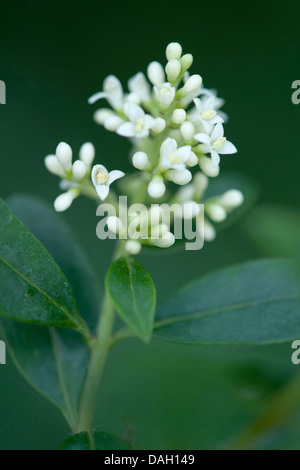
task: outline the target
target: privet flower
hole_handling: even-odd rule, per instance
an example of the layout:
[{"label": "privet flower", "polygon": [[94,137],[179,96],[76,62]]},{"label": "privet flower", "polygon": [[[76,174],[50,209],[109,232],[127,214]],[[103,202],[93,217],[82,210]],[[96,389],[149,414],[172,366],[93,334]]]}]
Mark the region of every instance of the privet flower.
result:
[{"label": "privet flower", "polygon": [[103,165],[95,165],[92,170],[92,181],[96,189],[97,193],[99,197],[102,201],[106,199],[109,193],[110,189],[110,185],[117,180],[125,176],[126,175],[122,171],[116,170],[109,172],[107,170]]},{"label": "privet flower", "polygon": [[[133,197],[132,204],[160,200],[165,203],[178,202],[184,209],[174,216],[189,220],[196,219],[200,209],[199,203],[205,203],[205,214],[204,235],[206,240],[212,241],[216,235],[215,224],[222,222],[232,211],[243,203],[243,195],[238,189],[229,189],[223,194],[208,198],[206,194],[211,178],[217,177],[220,172],[221,155],[237,153],[236,147],[224,137],[224,124],[229,118],[222,110],[225,101],[217,96],[217,92],[203,87],[203,79],[199,73],[190,74],[190,69],[193,63],[193,56],[188,53],[183,54],[182,46],[176,42],[171,42],[166,49],[166,64],[153,61],[148,65],[146,74],[140,71],[128,80],[128,90],[124,89],[119,79],[111,74],[104,80],[103,90],[93,95],[89,100],[89,104],[94,104],[100,100],[106,100],[107,104],[94,112],[94,121],[109,131],[128,138],[132,146],[131,161],[136,173],[132,180],[125,177],[122,186],[123,194],[127,192]],[[92,168],[95,157],[95,149],[92,143],[84,143],[79,152],[79,158],[74,161],[71,147],[65,143],[60,143],[54,154],[45,157],[45,164],[48,170],[61,179],[60,187],[63,192],[55,201],[55,210],[60,211],[66,210],[79,195],[83,194],[102,202],[108,197],[113,182],[125,176],[124,172],[120,170],[108,171],[105,166],[97,164]],[[129,254],[138,254],[144,244],[148,244],[167,248],[175,242],[172,226],[166,225],[159,217],[147,239],[137,228],[131,233],[127,233],[119,218],[115,217],[108,220],[108,228],[119,236],[129,236],[125,246]],[[138,223],[137,215],[131,214],[129,219]]]}]

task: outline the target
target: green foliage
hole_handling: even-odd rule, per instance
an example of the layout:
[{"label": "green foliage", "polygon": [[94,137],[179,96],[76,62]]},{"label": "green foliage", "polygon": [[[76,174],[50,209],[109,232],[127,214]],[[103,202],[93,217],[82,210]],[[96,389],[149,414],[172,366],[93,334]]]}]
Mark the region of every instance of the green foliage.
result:
[{"label": "green foliage", "polygon": [[299,274],[287,261],[279,260],[265,260],[261,261],[245,263],[238,266],[222,269],[193,282],[181,290],[159,308],[157,320],[155,327],[155,336],[168,341],[192,344],[201,344],[214,343],[225,344],[229,343],[236,344],[263,344],[290,341],[300,336],[300,309]]},{"label": "green foliage", "polygon": [[82,330],[84,326],[78,312],[75,299],[72,290],[63,273],[54,260],[44,247],[26,228],[14,215],[4,202],[0,199],[0,235],[1,239],[0,250],[0,282],[1,286],[0,307],[0,313],[6,317],[17,321],[39,325],[62,327]]},{"label": "green foliage", "polygon": [[130,259],[121,258],[112,264],[106,276],[106,288],[122,320],[132,329],[134,333],[147,343],[151,340],[156,302],[156,293],[154,284],[148,272],[138,263]]}]

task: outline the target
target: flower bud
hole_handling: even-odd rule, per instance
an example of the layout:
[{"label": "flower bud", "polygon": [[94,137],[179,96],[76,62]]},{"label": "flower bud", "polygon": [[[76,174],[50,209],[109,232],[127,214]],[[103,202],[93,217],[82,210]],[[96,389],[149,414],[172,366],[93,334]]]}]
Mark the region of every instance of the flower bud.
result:
[{"label": "flower bud", "polygon": [[174,99],[175,97],[175,88],[170,85],[170,83],[165,82],[167,83],[164,83],[158,87],[154,87],[154,91],[161,107],[165,111],[170,105]]},{"label": "flower bud", "polygon": [[199,89],[202,85],[202,77],[199,75],[191,75],[187,80],[184,86],[181,90],[181,92],[185,95],[192,93],[193,93]]},{"label": "flower bud", "polygon": [[185,121],[186,117],[186,111],[183,109],[177,109],[173,112],[172,119],[172,120],[175,124],[180,125]]},{"label": "flower bud", "polygon": [[136,152],[133,156],[132,161],[134,167],[142,171],[144,170],[148,170],[150,167],[150,162],[147,154],[144,152],[138,151],[140,152]]},{"label": "flower bud", "polygon": [[189,184],[192,179],[192,175],[190,171],[186,169],[182,170],[170,170],[168,173],[168,178],[176,184],[180,185],[184,185]]},{"label": "flower bud", "polygon": [[156,118],[156,122],[154,126],[153,126],[151,130],[156,133],[162,133],[166,126],[166,123],[164,119],[162,118]]},{"label": "flower bud", "polygon": [[186,220],[190,220],[196,218],[199,214],[201,209],[200,208],[200,204],[198,204],[194,201],[190,201],[183,204],[183,218]]},{"label": "flower bud", "polygon": [[211,158],[207,157],[201,157],[199,161],[199,165],[201,169],[207,176],[212,177],[216,177],[219,175],[220,171],[220,167],[215,167],[212,162]]},{"label": "flower bud", "polygon": [[167,248],[172,246],[175,242],[175,237],[171,232],[167,232],[160,238],[152,241],[158,247],[163,248]]},{"label": "flower bud", "polygon": [[190,54],[185,54],[180,60],[181,65],[182,69],[182,73],[185,73],[191,66],[193,62],[193,56]]},{"label": "flower bud", "polygon": [[158,199],[164,196],[166,189],[163,179],[163,178],[157,176],[153,178],[148,187],[148,193],[150,196],[151,197],[155,199]]},{"label": "flower bud", "polygon": [[205,208],[207,213],[211,219],[212,220],[215,222],[221,222],[225,220],[227,216],[226,210],[221,205],[215,204],[207,204]]},{"label": "flower bud", "polygon": [[78,160],[74,162],[73,167],[73,175],[76,180],[80,181],[85,177],[87,170],[87,168],[84,162],[80,160]]},{"label": "flower bud", "polygon": [[61,142],[58,146],[56,150],[56,156],[59,161],[64,168],[66,169],[70,169],[72,165],[72,159],[73,153],[71,148],[67,143]]},{"label": "flower bud", "polygon": [[194,125],[190,122],[189,121],[185,121],[181,126],[180,130],[183,137],[186,141],[192,141],[196,132]]},{"label": "flower bud", "polygon": [[109,117],[114,116],[115,114],[111,109],[107,108],[103,108],[98,110],[94,113],[94,121],[100,125],[104,125],[105,120]]},{"label": "flower bud", "polygon": [[205,219],[204,226],[204,237],[205,241],[211,242],[215,240],[216,236],[216,230],[212,224],[206,220]]},{"label": "flower bud", "polygon": [[95,148],[93,144],[89,142],[83,144],[81,148],[80,147],[79,156],[81,161],[84,162],[87,167],[90,168],[94,161],[95,157]]},{"label": "flower bud", "polygon": [[177,42],[173,42],[169,44],[166,49],[166,56],[168,61],[173,60],[171,59],[179,60],[182,54],[182,46]]},{"label": "flower bud", "polygon": [[158,86],[165,82],[165,74],[163,66],[159,63],[159,62],[155,61],[150,63],[147,70],[147,74],[150,81],[153,85]]},{"label": "flower bud", "polygon": [[73,192],[71,191],[67,191],[69,192],[64,193],[57,197],[54,203],[54,207],[57,213],[58,212],[63,212],[67,210],[72,204],[75,196]]},{"label": "flower bud", "polygon": [[107,225],[109,230],[113,233],[119,235],[123,235],[125,231],[124,226],[120,218],[119,218],[115,216],[112,216],[107,219]]},{"label": "flower bud", "polygon": [[181,65],[179,61],[175,59],[173,59],[169,61],[166,66],[166,71],[168,79],[171,82],[175,82],[179,76],[181,71]]},{"label": "flower bud", "polygon": [[63,176],[64,172],[64,170],[62,166],[55,155],[50,155],[46,157],[44,161],[45,163],[45,165],[48,171],[53,174],[59,176]]},{"label": "flower bud", "polygon": [[192,167],[196,166],[198,163],[198,158],[194,152],[191,152],[190,156],[186,163],[188,165],[186,166]]},{"label": "flower bud", "polygon": [[142,248],[141,244],[138,241],[130,240],[128,241],[127,241],[125,245],[125,249],[128,253],[132,255],[136,255],[139,254]]},{"label": "flower bud", "polygon": [[219,198],[218,202],[222,205],[227,209],[236,208],[242,205],[244,201],[244,196],[242,192],[238,190],[230,190],[225,193]]},{"label": "flower bud", "polygon": [[193,182],[195,190],[195,198],[199,201],[206,190],[209,184],[209,180],[206,175],[200,172],[196,173],[193,179]]},{"label": "flower bud", "polygon": [[105,129],[112,132],[115,132],[124,121],[123,119],[119,117],[114,115],[109,117],[105,120],[104,125]]}]

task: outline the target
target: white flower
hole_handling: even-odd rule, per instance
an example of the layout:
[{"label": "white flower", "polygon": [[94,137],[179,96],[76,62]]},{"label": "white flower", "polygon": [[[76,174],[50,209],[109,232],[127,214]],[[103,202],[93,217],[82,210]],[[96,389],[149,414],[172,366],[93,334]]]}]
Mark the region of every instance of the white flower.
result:
[{"label": "white flower", "polygon": [[186,166],[186,162],[189,160],[191,153],[191,146],[185,146],[178,148],[177,143],[175,139],[167,138],[163,143],[160,150],[161,160],[160,164],[162,168],[169,169],[180,170],[184,170]]},{"label": "white flower", "polygon": [[194,115],[197,121],[200,121],[204,128],[205,132],[209,133],[211,130],[213,125],[215,124],[224,122],[221,116],[218,115],[215,109],[215,97],[208,97],[210,98],[200,100],[199,98],[195,98],[194,101],[196,107],[197,113]]},{"label": "white flower", "polygon": [[113,75],[109,75],[104,81],[103,86],[103,91],[95,94],[88,99],[89,104],[93,104],[102,98],[106,98],[109,103],[113,108],[118,110],[121,109],[124,101],[124,97],[123,90],[122,86],[118,78]]},{"label": "white flower", "polygon": [[151,128],[155,126],[156,120],[151,116],[145,113],[143,109],[137,105],[132,103],[125,103],[123,109],[125,115],[129,118],[130,122],[123,123],[118,129],[117,132],[120,136],[143,138],[148,136]]},{"label": "white flower", "polygon": [[155,94],[157,98],[162,109],[167,109],[175,98],[175,94],[176,92],[174,87],[172,87],[170,83],[167,82],[162,84],[159,87],[155,86],[154,89]]},{"label": "white flower", "polygon": [[213,89],[209,90],[204,88],[201,91],[201,101],[209,100],[212,96],[214,99],[214,108],[222,118],[224,122],[228,122],[228,115],[224,112],[219,110],[224,106],[226,100],[222,99],[224,98],[218,97],[217,90]]},{"label": "white flower", "polygon": [[201,133],[194,136],[196,140],[203,144],[202,147],[202,151],[205,153],[210,153],[212,160],[214,166],[217,167],[220,162],[220,158],[219,154],[233,154],[237,152],[236,147],[224,137],[224,129],[222,123],[217,123],[211,135],[203,134]]},{"label": "white flower", "polygon": [[116,170],[109,172],[107,170],[103,165],[97,165],[93,167],[92,174],[92,181],[96,189],[97,193],[101,200],[105,200],[109,194],[110,186],[113,182],[121,178],[126,175],[122,171]]},{"label": "white flower", "polygon": [[128,87],[130,92],[134,95],[138,97],[138,104],[142,102],[146,102],[150,100],[151,95],[150,86],[146,79],[145,75],[141,72],[139,72],[131,78],[128,82]]},{"label": "white flower", "polygon": [[153,85],[158,86],[162,85],[165,81],[165,74],[163,66],[158,62],[154,61],[149,64],[147,71],[147,74],[150,81]]}]

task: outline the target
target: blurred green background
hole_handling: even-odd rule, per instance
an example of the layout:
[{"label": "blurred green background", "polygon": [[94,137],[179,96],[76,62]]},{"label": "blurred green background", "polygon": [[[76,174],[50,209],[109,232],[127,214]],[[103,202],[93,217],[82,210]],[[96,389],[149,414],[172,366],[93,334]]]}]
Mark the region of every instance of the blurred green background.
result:
[{"label": "blurred green background", "polygon": [[[300,42],[299,35],[300,1],[225,2],[221,1],[120,2],[48,0],[0,0],[1,36],[0,55],[0,77],[7,85],[7,105],[0,107],[0,194],[4,199],[17,192],[39,195],[51,203],[58,194],[57,181],[45,171],[42,157],[53,152],[60,141],[69,142],[76,153],[83,142],[92,141],[96,145],[98,161],[112,168],[131,169],[127,158],[128,142],[99,128],[92,120],[93,108],[87,105],[87,97],[102,88],[103,79],[110,73],[118,75],[123,82],[154,60],[164,61],[164,50],[169,41],[181,41],[185,52],[191,52],[195,59],[192,71],[201,74],[207,87],[217,89],[226,102],[225,111],[231,116],[225,134],[238,146],[239,154],[222,159],[222,170],[239,171],[255,180],[260,188],[262,202],[299,207],[298,183],[300,168],[298,151],[300,108],[291,103],[291,83],[299,77]],[[147,348],[133,340],[115,348],[106,370],[95,423],[98,429],[117,434],[134,433],[136,448],[165,449],[190,449],[223,448],[231,444],[264,411],[266,406],[298,370],[290,361],[290,345],[255,348],[185,347],[156,342]],[[56,449],[66,437],[68,430],[58,412],[34,392],[19,375],[9,357],[7,366],[0,366],[0,449]],[[213,268],[261,256],[245,235],[240,223],[219,235],[216,242],[197,253],[189,252],[158,258],[141,256],[141,261],[151,273],[157,286],[160,301],[168,297],[179,286]],[[86,248],[100,276],[106,272],[112,247],[97,240],[95,235],[96,217],[93,204],[79,199],[64,216]],[[264,448],[300,448],[300,413],[295,409],[287,424],[254,445]]]}]

